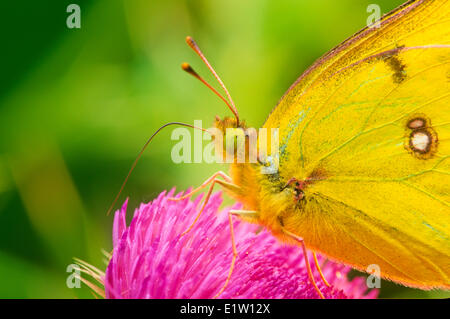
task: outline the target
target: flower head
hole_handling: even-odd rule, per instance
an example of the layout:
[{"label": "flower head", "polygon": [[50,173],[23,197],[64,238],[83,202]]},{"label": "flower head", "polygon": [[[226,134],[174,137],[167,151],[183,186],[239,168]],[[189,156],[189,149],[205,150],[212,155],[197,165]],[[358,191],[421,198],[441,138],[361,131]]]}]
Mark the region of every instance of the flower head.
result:
[{"label": "flower head", "polygon": [[[167,195],[163,192],[155,200],[136,209],[130,225],[126,226],[126,216],[127,202],[114,214],[113,239],[114,250],[104,278],[105,294],[107,298],[213,298],[224,284],[228,274],[233,254],[227,213],[229,208],[218,211],[222,201],[220,193],[214,193],[204,211],[192,230],[184,236],[180,236],[191,224],[198,212],[200,197],[193,201],[186,199],[178,202],[167,200],[173,194],[173,190]],[[296,246],[287,246],[278,242],[267,230],[261,230],[258,226],[234,220],[235,240],[238,253],[235,267],[228,285],[219,298],[319,298],[308,278],[304,259],[300,248]],[[358,277],[350,281],[346,276],[350,268],[328,261],[321,269],[332,287],[326,287],[322,282],[313,264],[312,267],[319,287],[326,298],[351,298],[376,297],[378,292],[374,290],[364,295],[367,288],[363,278]],[[319,256],[319,262],[325,262],[324,258]]]}]

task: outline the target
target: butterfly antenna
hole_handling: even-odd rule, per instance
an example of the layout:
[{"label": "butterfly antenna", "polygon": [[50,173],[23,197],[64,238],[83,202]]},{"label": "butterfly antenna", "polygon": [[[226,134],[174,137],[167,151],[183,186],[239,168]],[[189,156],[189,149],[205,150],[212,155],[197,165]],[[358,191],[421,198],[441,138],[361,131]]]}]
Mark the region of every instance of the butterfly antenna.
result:
[{"label": "butterfly antenna", "polygon": [[187,44],[197,53],[219,83],[225,92],[228,98],[228,101],[224,98],[192,69],[189,64],[185,63],[182,64],[182,68],[187,72],[197,78],[209,88],[225,102],[230,109],[234,115],[236,119],[237,125],[239,125],[239,116],[237,110],[233,101],[226,87],[220,78],[202,52],[199,47],[193,39],[189,36],[187,36],[186,39]]},{"label": "butterfly antenna", "polygon": [[238,119],[237,113],[236,113],[234,109],[226,99],[213,87],[205,80],[187,63],[182,63],[181,68],[185,71],[199,80],[213,92],[221,99],[223,100],[236,117]]},{"label": "butterfly antenna", "polygon": [[170,122],[163,125],[154,132],[144,145],[132,165],[123,183],[122,184],[120,189],[112,204],[108,210],[106,215],[109,215],[112,210],[113,209],[123,190],[131,174],[140,158],[147,147],[154,137],[155,136],[163,129],[168,126],[175,125],[183,126],[201,130],[207,132],[211,134],[208,130],[188,124],[180,122]]}]

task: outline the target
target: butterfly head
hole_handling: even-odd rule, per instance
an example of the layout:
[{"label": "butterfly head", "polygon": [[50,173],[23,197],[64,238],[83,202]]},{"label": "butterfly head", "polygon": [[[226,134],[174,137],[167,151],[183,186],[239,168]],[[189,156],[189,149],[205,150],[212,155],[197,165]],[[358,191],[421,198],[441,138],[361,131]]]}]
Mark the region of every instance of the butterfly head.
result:
[{"label": "butterfly head", "polygon": [[[218,144],[218,148],[222,148],[226,155],[228,155],[234,158],[233,162],[248,162],[251,147],[256,145],[257,135],[255,130],[247,128],[245,121],[239,121],[234,117],[225,117],[221,119],[218,115],[215,118],[214,125],[216,132],[214,139]],[[240,154],[246,157],[239,158]]]},{"label": "butterfly head", "polygon": [[233,117],[225,117],[222,119],[218,116],[216,116],[215,119],[214,123],[214,127],[215,127],[220,130],[225,136],[227,129],[241,129],[245,131],[246,130],[246,126],[245,121],[243,121],[237,122],[237,119]]}]

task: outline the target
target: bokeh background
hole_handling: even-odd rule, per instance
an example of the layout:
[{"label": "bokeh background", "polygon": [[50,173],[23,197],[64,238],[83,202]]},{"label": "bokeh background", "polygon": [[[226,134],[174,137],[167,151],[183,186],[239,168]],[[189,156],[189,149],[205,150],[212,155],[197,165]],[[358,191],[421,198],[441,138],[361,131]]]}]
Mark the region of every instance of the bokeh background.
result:
[{"label": "bokeh background", "polygon": [[[111,251],[112,218],[106,212],[137,153],[153,131],[166,122],[203,120],[204,126],[209,127],[215,115],[230,115],[222,102],[196,80],[181,71],[180,62],[188,61],[212,83],[212,77],[196,55],[184,43],[185,35],[193,35],[230,90],[241,115],[251,126],[259,127],[287,88],[314,60],[358,30],[366,24],[368,3],[378,3],[384,14],[400,4],[403,0],[341,0],[292,0],[274,1],[252,0],[203,1],[111,0],[0,1],[0,42],[0,298],[92,298],[89,288],[69,289],[66,285],[66,268],[76,256],[104,269],[102,250]],[[143,201],[149,201],[161,191],[175,186],[181,190],[200,183],[218,169],[227,168],[204,164],[174,164],[170,158],[170,129],[160,134],[145,154],[128,183],[120,202],[130,195],[130,208]],[[383,282],[380,297],[443,297],[450,293],[418,291]],[[66,8],[72,2],[81,6],[81,29],[69,29],[66,25]]]}]

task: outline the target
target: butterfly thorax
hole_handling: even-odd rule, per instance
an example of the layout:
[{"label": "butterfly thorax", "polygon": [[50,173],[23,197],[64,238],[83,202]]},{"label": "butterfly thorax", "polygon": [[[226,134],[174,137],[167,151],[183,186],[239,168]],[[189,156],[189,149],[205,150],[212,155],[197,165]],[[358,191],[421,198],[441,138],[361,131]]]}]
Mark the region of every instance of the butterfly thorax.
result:
[{"label": "butterfly thorax", "polygon": [[307,243],[311,230],[311,226],[318,215],[314,216],[314,212],[319,204],[314,192],[315,185],[320,182],[321,176],[313,176],[309,178],[302,179],[298,178],[285,179],[278,174],[261,174],[263,165],[259,163],[255,164],[246,163],[242,164],[231,164],[230,171],[233,183],[239,187],[238,191],[233,190],[230,195],[243,204],[244,209],[258,212],[258,220],[247,220],[264,226],[270,230],[273,234],[283,241],[291,241],[282,233],[282,228],[302,236]]}]

